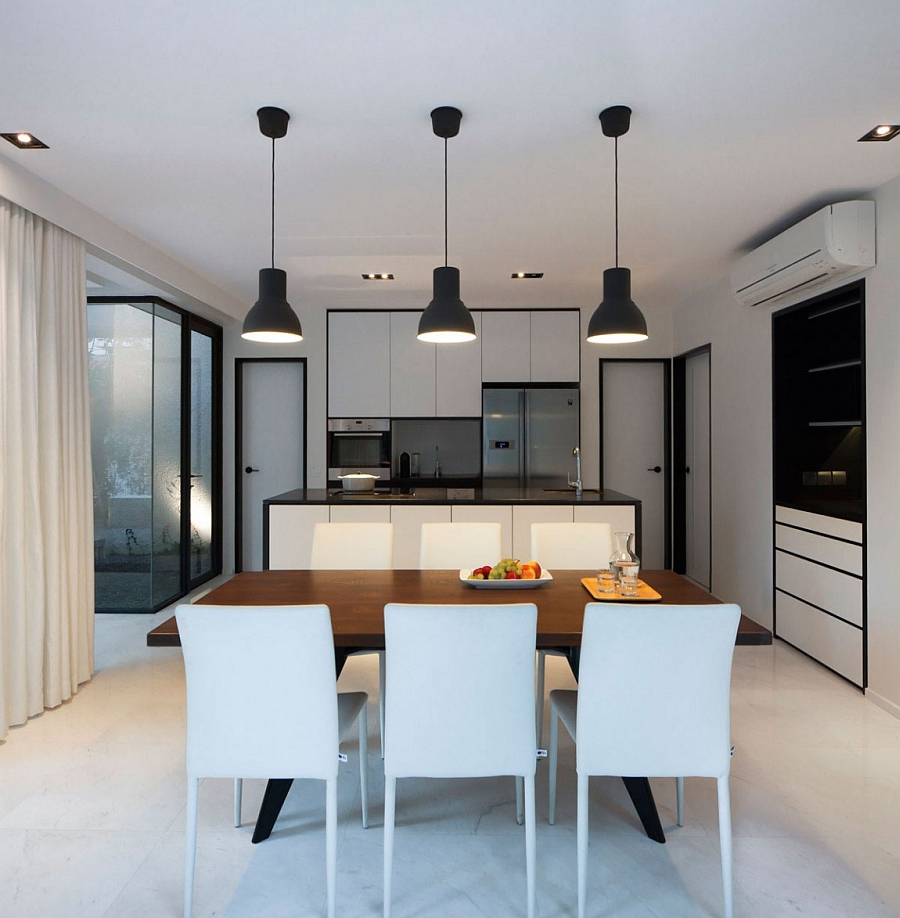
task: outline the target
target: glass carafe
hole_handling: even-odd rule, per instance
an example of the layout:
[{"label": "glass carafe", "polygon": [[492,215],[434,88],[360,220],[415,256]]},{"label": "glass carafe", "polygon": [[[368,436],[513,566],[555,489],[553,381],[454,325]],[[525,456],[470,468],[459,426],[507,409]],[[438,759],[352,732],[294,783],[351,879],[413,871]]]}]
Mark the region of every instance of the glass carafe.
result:
[{"label": "glass carafe", "polygon": [[615,547],[610,559],[610,568],[615,572],[616,582],[620,584],[624,573],[636,577],[639,570],[640,560],[634,551],[634,534],[630,532],[618,532],[614,534],[615,540]]}]

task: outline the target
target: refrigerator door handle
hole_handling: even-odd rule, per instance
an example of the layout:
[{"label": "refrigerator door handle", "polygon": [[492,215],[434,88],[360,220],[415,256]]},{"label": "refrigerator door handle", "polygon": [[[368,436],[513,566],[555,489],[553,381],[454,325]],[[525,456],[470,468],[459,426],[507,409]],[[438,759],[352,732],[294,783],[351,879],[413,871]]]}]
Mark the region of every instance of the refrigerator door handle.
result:
[{"label": "refrigerator door handle", "polygon": [[527,397],[527,392],[523,390],[518,393],[519,409],[519,482],[520,486],[527,485],[528,469],[528,454],[527,456],[529,427],[527,423],[528,402]]},{"label": "refrigerator door handle", "polygon": [[531,417],[531,405],[528,390],[524,390],[521,395],[521,406],[520,415],[523,432],[521,453],[522,469],[520,475],[520,480],[526,487],[530,485],[531,464],[530,459],[530,449],[532,432]]}]

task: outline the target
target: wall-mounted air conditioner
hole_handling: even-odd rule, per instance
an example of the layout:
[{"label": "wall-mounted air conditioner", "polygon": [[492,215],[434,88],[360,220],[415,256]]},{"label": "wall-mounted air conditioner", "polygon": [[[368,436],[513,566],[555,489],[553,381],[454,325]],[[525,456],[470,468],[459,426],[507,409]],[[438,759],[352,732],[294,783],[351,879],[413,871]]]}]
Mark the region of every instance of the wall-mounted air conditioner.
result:
[{"label": "wall-mounted air conditioner", "polygon": [[821,209],[742,258],[735,266],[731,275],[732,292],[739,303],[749,306],[773,306],[824,285],[843,274],[853,273],[875,265],[875,203],[861,200],[837,203]]}]

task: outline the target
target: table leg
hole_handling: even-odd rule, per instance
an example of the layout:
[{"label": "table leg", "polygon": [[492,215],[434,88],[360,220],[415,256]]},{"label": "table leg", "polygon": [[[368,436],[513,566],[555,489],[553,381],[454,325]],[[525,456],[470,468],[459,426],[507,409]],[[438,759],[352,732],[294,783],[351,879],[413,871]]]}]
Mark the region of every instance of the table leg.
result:
[{"label": "table leg", "polygon": [[[261,842],[269,837],[293,782],[292,778],[269,779],[257,819],[252,839],[253,844]],[[348,654],[348,650],[335,647],[335,659],[336,677],[339,677]]]},{"label": "table leg", "polygon": [[648,779],[644,777],[622,777],[623,782],[630,796],[636,811],[649,838],[664,845],[666,841]]},{"label": "table leg", "polygon": [[[660,843],[666,841],[648,779],[644,777],[622,777],[623,781],[642,824],[649,838]],[[580,660],[580,646],[574,646],[567,649],[568,662],[575,678],[578,679]]]}]

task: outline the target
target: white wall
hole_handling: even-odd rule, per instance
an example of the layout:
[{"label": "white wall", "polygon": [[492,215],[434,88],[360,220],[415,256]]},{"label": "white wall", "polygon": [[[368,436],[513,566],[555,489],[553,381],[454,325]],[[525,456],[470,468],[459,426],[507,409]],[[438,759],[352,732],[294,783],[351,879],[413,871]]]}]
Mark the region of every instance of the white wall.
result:
[{"label": "white wall", "polygon": [[877,266],[869,272],[866,290],[867,512],[868,630],[869,696],[900,717],[900,543],[900,181],[899,177],[883,186],[875,194],[877,221]]},{"label": "white wall", "polygon": [[[739,308],[729,293],[726,278],[676,309],[673,316],[673,353],[678,354],[705,343],[712,344],[713,590],[723,600],[738,602],[751,619],[772,626],[771,309]],[[868,612],[869,696],[900,717],[900,447],[900,177],[876,190],[877,265],[866,273],[866,365]]]},{"label": "white wall", "polygon": [[677,355],[704,344],[711,344],[712,448],[712,590],[722,600],[738,602],[751,619],[770,627],[772,620],[771,350],[771,311],[739,308],[730,293],[725,279],[673,311],[673,353]]}]

